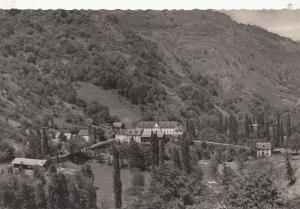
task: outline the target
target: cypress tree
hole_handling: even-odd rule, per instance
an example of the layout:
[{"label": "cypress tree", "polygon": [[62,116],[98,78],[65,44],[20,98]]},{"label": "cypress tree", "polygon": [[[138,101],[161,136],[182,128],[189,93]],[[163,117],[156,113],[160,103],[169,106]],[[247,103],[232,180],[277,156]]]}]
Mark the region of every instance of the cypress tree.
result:
[{"label": "cypress tree", "polygon": [[258,138],[262,136],[260,136],[261,124],[261,118],[259,114],[257,117],[257,133],[256,134]]},{"label": "cypress tree", "polygon": [[253,125],[254,122],[253,121],[250,117],[249,119],[249,132],[252,133],[254,132]]},{"label": "cypress tree", "polygon": [[287,122],[287,145],[288,147],[288,143],[291,136],[291,121],[290,114],[288,111]]},{"label": "cypress tree", "polygon": [[281,147],[280,137],[281,139],[281,126],[280,115],[278,111],[277,113],[276,125],[275,138],[274,136],[275,140],[275,146],[279,147],[280,145]]},{"label": "cypress tree", "polygon": [[172,154],[172,159],[174,166],[180,169],[181,171],[182,166],[181,168],[180,154],[177,148],[174,148]]},{"label": "cypress tree", "polygon": [[231,115],[230,118],[230,122],[229,120],[230,126],[229,124],[230,135],[231,139],[236,143],[237,143],[237,137],[238,125],[237,120],[235,116]]},{"label": "cypress tree", "polygon": [[269,122],[267,119],[265,126],[265,134],[264,134],[268,142],[269,140],[270,142],[270,138],[269,127]]},{"label": "cypress tree", "polygon": [[295,173],[293,169],[289,159],[289,155],[287,151],[286,153],[286,172],[287,172],[286,174],[288,182],[289,187],[290,186],[294,184],[296,180]]},{"label": "cypress tree", "polygon": [[233,116],[231,115],[230,115],[229,120],[229,135],[232,140],[233,138],[233,122],[234,124],[233,120]]},{"label": "cypress tree", "polygon": [[185,133],[182,135],[181,146],[181,150],[182,160],[186,173],[190,174],[191,172],[190,152],[190,149],[189,149],[191,141],[194,139],[195,130],[193,125],[191,121],[187,121],[187,125]]},{"label": "cypress tree", "polygon": [[155,141],[154,139],[155,145],[155,164],[157,168],[159,165],[159,140],[156,132],[154,135],[154,137]]},{"label": "cypress tree", "polygon": [[229,118],[225,117],[224,131],[224,132],[227,136],[228,132],[228,119]]},{"label": "cypress tree", "polygon": [[155,169],[156,165],[155,149],[155,138],[153,132],[151,132],[151,153],[152,165],[152,169]]},{"label": "cypress tree", "polygon": [[278,146],[277,142],[277,138],[276,134],[277,130],[276,132],[277,128],[274,124],[272,127],[273,135],[273,144],[276,148]]},{"label": "cypress tree", "polygon": [[46,131],[45,127],[44,129],[43,127],[42,130],[40,134],[41,144],[41,153],[43,158],[45,158],[48,153],[48,137]]},{"label": "cypress tree", "polygon": [[250,131],[250,127],[248,114],[246,114],[245,117],[245,135],[248,139],[249,137]]},{"label": "cypress tree", "polygon": [[190,137],[188,133],[187,133],[182,137],[181,144],[181,150],[182,160],[184,168],[185,172],[189,174],[191,173],[190,156],[190,148],[189,150],[190,142]]},{"label": "cypress tree", "polygon": [[284,131],[283,122],[281,122],[280,127],[280,145],[282,148],[284,141]]},{"label": "cypress tree", "polygon": [[164,134],[162,139],[160,141],[160,163],[163,164],[164,164],[164,155],[165,147],[164,149],[165,138],[165,134]]},{"label": "cypress tree", "polygon": [[113,166],[114,170],[113,171],[113,186],[115,202],[115,208],[118,209],[122,208],[122,185],[120,175],[119,155],[119,153],[116,147],[113,144],[112,148],[113,156]]},{"label": "cypress tree", "polygon": [[219,115],[219,133],[223,133],[223,117],[221,113]]}]

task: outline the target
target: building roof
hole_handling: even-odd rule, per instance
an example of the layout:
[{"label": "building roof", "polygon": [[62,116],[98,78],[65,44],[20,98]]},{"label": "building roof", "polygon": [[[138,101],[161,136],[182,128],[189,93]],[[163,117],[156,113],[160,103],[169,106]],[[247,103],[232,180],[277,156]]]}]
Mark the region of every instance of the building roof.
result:
[{"label": "building roof", "polygon": [[142,130],[138,129],[124,129],[119,131],[115,134],[118,135],[130,135],[141,136],[142,134]]},{"label": "building roof", "polygon": [[[151,137],[151,133],[147,132],[143,132],[141,136],[143,138],[150,138]],[[156,131],[158,132],[155,132],[159,138],[162,138],[164,134],[164,133],[160,131]]]},{"label": "building roof", "polygon": [[175,121],[159,121],[158,123],[161,129],[162,128],[175,128],[179,126],[179,122]]},{"label": "building roof", "polygon": [[16,165],[22,165],[37,166],[44,166],[47,162],[47,160],[34,159],[24,158],[15,158],[11,163],[11,164]]},{"label": "building roof", "polygon": [[57,132],[55,136],[56,139],[58,139],[61,133],[63,133],[65,138],[68,140],[72,137],[72,133],[71,133]]},{"label": "building roof", "polygon": [[114,122],[113,125],[113,127],[117,128],[121,128],[123,124],[122,122]]},{"label": "building roof", "polygon": [[[160,128],[175,128],[179,126],[181,124],[177,121],[159,121],[157,122]],[[143,129],[149,129],[153,128],[154,124],[155,126],[156,121],[142,121],[138,123],[137,127]]]},{"label": "building roof", "polygon": [[81,129],[78,134],[80,136],[88,136],[89,134],[88,129]]},{"label": "building roof", "polygon": [[94,144],[90,147],[90,149],[94,149],[108,144],[112,144],[114,141],[114,139],[110,139],[106,141],[100,141]]},{"label": "building roof", "polygon": [[259,149],[271,149],[272,147],[271,143],[265,143],[260,142],[256,143],[256,148]]},{"label": "building roof", "polygon": [[137,127],[143,129],[149,129],[153,128],[154,124],[155,126],[155,121],[142,121],[138,123]]}]

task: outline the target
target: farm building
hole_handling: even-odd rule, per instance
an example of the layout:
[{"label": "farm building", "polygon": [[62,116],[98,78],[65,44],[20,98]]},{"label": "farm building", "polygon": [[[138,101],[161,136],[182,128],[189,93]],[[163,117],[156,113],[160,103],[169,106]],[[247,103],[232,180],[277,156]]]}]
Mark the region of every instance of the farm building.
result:
[{"label": "farm building", "polygon": [[272,152],[272,147],[271,143],[266,143],[258,142],[260,143],[256,143],[256,149],[257,157],[271,156]]},{"label": "farm building", "polygon": [[15,158],[11,163],[12,166],[14,170],[19,169],[30,170],[34,170],[36,168],[47,168],[49,165],[50,164],[49,161],[45,160],[36,159],[22,158]]},{"label": "farm building", "polygon": [[124,143],[129,143],[132,137],[137,143],[141,143],[141,140],[142,130],[136,129],[122,129],[124,130],[119,130],[115,135],[115,139],[117,142]]},{"label": "farm building", "polygon": [[121,122],[114,122],[112,125],[114,130],[119,130],[123,128],[124,126],[125,125]]},{"label": "farm building", "polygon": [[90,137],[89,138],[89,133],[88,129],[81,129],[78,134],[78,136],[82,137],[85,141],[86,142],[88,142]]}]

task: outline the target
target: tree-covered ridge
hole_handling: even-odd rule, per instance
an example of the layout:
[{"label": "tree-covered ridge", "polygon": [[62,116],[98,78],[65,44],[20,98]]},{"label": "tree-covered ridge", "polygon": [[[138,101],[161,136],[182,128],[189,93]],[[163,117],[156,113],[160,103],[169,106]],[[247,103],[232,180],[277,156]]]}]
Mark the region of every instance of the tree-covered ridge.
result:
[{"label": "tree-covered ridge", "polygon": [[[187,68],[184,75],[180,75],[173,71],[172,66],[167,62],[165,53],[156,42],[137,32],[134,28],[119,22],[120,16],[106,11],[26,11],[13,10],[1,12],[0,46],[1,50],[0,63],[1,74],[11,77],[1,84],[3,88],[15,103],[15,96],[25,97],[28,102],[41,107],[50,106],[55,103],[55,97],[67,102],[81,106],[86,105],[77,96],[74,84],[78,81],[90,82],[104,89],[113,89],[126,98],[133,104],[141,106],[142,110],[148,116],[152,114],[163,117],[188,117],[187,112],[194,112],[198,114],[204,110],[212,109],[211,95],[217,95],[214,80],[212,83],[200,74],[192,74]],[[182,101],[176,102],[170,98],[175,94]],[[183,77],[191,81],[181,86]],[[176,112],[169,108],[169,103],[176,107]],[[9,85],[13,82],[13,88]]]}]

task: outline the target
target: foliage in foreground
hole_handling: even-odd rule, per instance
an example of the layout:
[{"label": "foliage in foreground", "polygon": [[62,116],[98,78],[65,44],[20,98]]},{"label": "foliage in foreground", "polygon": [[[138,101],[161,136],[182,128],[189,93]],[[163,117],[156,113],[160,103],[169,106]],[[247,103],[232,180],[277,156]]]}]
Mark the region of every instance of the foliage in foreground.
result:
[{"label": "foliage in foreground", "polygon": [[0,208],[19,209],[64,209],[68,208],[77,209],[96,209],[96,193],[90,178],[84,177],[81,173],[77,173],[72,177],[67,177],[63,174],[58,172],[54,169],[49,173],[45,173],[41,170],[36,170],[33,176],[25,174],[2,174],[0,177]]},{"label": "foliage in foreground", "polygon": [[205,195],[206,188],[202,182],[202,172],[193,171],[189,176],[186,172],[183,172],[178,169],[171,168],[166,165],[163,165],[158,168],[154,170],[151,177],[151,181],[149,187],[143,192],[138,195],[130,204],[127,208],[134,209],[167,209],[184,208],[195,203],[197,197]]},{"label": "foliage in foreground", "polygon": [[268,169],[264,170],[254,170],[239,177],[234,178],[228,186],[226,201],[227,205],[231,208],[238,209],[238,208],[251,209],[267,209],[274,208],[278,207],[280,196],[279,189],[275,186],[274,181],[272,177],[272,169]]}]

